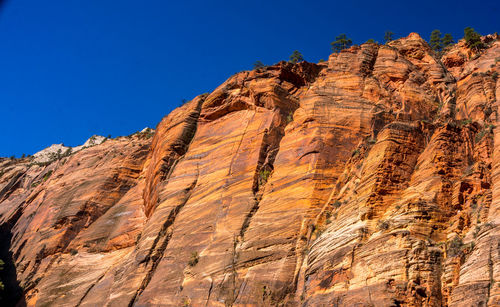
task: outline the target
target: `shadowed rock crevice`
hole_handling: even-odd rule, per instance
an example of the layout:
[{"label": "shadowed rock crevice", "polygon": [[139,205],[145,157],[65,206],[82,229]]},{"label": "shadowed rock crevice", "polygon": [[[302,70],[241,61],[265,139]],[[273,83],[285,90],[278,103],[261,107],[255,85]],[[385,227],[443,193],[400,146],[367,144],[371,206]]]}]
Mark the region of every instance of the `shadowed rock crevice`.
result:
[{"label": "shadowed rock crevice", "polygon": [[235,237],[233,247],[233,253],[230,276],[232,280],[232,290],[225,290],[232,293],[225,301],[225,304],[232,306],[238,298],[242,284],[237,285],[236,281],[238,278],[237,269],[244,267],[248,264],[238,262],[240,248],[245,239],[245,233],[249,226],[253,217],[258,210],[264,189],[273,171],[274,166],[274,162],[279,151],[280,143],[285,134],[286,126],[292,122],[292,115],[296,108],[284,112],[276,112],[274,117],[277,123],[266,130],[260,149],[257,168],[254,175],[254,179],[252,189],[254,197],[253,201],[253,205],[243,221],[238,237]]},{"label": "shadowed rock crevice", "polygon": [[252,217],[258,209],[259,203],[262,197],[263,191],[274,169],[274,162],[279,151],[279,146],[281,141],[285,134],[285,129],[288,124],[292,122],[291,114],[296,110],[294,109],[288,111],[288,114],[276,113],[275,117],[278,118],[279,126],[273,126],[265,132],[259,155],[258,164],[254,176],[254,180],[252,189],[255,203],[251,210],[245,219],[240,231],[240,240],[244,240],[244,234],[250,223]]},{"label": "shadowed rock crevice", "polygon": [[8,198],[10,194],[14,192],[19,186],[21,183],[22,179],[25,174],[24,172],[18,172],[11,178],[9,180],[8,184],[3,187],[0,191],[0,202],[1,202]]},{"label": "shadowed rock crevice", "polygon": [[151,215],[159,200],[159,189],[167,184],[170,176],[175,168],[175,166],[186,153],[196,133],[201,109],[207,95],[200,95],[168,116],[163,119],[156,129],[156,133],[152,142],[150,157],[151,161],[146,173],[146,186],[143,193],[145,212],[148,217]]},{"label": "shadowed rock crevice", "polygon": [[327,63],[281,63],[235,74],[210,94],[200,95],[162,119],[153,138],[134,136],[114,138],[47,165],[32,165],[28,159],[0,159],[0,223],[12,222],[0,234],[7,244],[1,256],[15,272],[15,280],[24,287],[26,304],[30,306],[227,306],[359,306],[458,307],[500,305],[500,212],[498,111],[500,42],[497,35],[483,38],[487,49],[474,53],[461,41],[444,51],[442,62],[419,35],[415,33],[383,45],[367,43],[332,54]]},{"label": "shadowed rock crevice", "polygon": [[89,294],[96,284],[98,284],[104,277],[108,271],[107,271],[97,279],[85,292],[81,298],[78,303],[75,307],[79,307],[84,301],[88,294]]},{"label": "shadowed rock crevice", "polygon": [[135,293],[128,305],[130,307],[132,307],[149,284],[162,258],[174,231],[173,225],[177,216],[181,210],[186,204],[188,202],[194,188],[196,187],[197,179],[188,187],[184,191],[184,200],[172,210],[163,225],[160,231],[156,237],[148,254],[143,261],[146,268],[147,272],[140,286]]},{"label": "shadowed rock crevice", "polygon": [[0,272],[0,280],[4,285],[4,289],[0,293],[0,305],[8,307],[13,306],[21,307],[26,306],[24,292],[18,280],[15,263],[12,251],[10,250],[12,238],[12,228],[15,223],[22,213],[22,208],[19,209],[10,220],[0,226],[0,258],[4,263],[3,268]]}]

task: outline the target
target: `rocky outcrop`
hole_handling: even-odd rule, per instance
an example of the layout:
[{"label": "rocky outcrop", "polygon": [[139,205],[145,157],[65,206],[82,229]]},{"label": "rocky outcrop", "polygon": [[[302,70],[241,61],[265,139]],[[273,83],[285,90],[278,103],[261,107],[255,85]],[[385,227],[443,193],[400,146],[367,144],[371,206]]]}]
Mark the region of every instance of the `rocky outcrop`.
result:
[{"label": "rocky outcrop", "polygon": [[211,93],[199,96],[165,116],[153,135],[147,131],[107,141],[42,165],[26,159],[0,161],[0,221],[9,237],[9,260],[16,269],[18,284],[24,291],[23,300],[30,306],[446,306],[494,306],[500,304],[499,206],[497,102],[500,43],[495,35],[484,38],[489,48],[474,55],[460,41],[439,59],[417,33],[384,45],[367,43],[331,55],[327,63],[284,63],[236,74]]}]

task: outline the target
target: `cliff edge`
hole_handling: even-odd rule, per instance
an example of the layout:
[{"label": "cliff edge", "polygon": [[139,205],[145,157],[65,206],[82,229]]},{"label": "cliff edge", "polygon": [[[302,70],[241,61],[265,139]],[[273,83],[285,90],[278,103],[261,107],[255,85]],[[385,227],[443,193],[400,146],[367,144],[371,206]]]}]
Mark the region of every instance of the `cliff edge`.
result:
[{"label": "cliff edge", "polygon": [[495,34],[483,38],[489,47],[476,55],[460,41],[439,59],[420,36],[414,33],[384,45],[368,43],[332,54],[327,63],[282,63],[236,74],[211,93],[199,96],[165,116],[153,134],[143,133],[112,139],[42,165],[27,159],[0,159],[0,225],[5,247],[1,257],[12,267],[18,284],[8,286],[23,290],[21,301],[30,306],[450,306],[500,306],[500,132],[498,110],[500,91],[500,42]]}]

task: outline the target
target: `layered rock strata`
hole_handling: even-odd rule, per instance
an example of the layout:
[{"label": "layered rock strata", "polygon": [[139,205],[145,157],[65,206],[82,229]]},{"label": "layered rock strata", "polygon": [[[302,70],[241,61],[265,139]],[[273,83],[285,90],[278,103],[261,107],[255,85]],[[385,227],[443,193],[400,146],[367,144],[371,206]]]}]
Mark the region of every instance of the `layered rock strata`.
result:
[{"label": "layered rock strata", "polygon": [[483,37],[489,48],[475,55],[460,41],[439,59],[420,36],[414,33],[385,45],[367,43],[331,55],[327,63],[284,63],[236,74],[211,93],[199,96],[167,115],[158,126],[153,137],[144,133],[113,139],[41,166],[27,159],[0,159],[0,221],[13,267],[27,306],[500,306],[500,173],[498,115],[500,44],[497,36]]}]

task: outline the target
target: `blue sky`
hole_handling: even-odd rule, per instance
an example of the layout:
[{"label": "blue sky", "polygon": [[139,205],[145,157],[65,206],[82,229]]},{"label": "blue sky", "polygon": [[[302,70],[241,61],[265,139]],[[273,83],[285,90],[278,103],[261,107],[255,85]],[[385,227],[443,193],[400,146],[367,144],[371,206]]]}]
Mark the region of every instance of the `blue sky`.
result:
[{"label": "blue sky", "polygon": [[250,69],[256,60],[269,64],[284,60],[297,48],[309,62],[327,58],[330,53],[330,43],[339,33],[345,33],[357,44],[371,38],[382,41],[384,31],[391,30],[397,38],[416,31],[427,39],[434,28],[461,39],[464,27],[471,26],[483,34],[500,31],[500,1],[345,1],[187,1],[151,0],[147,1],[67,0],[38,1],[32,0],[11,0],[6,2],[0,14],[0,92],[1,110],[0,129],[2,136],[0,143],[0,156],[32,154],[54,143],[62,143],[72,146],[80,144],[93,134],[118,136],[130,134],[147,126],[153,127],[184,99],[190,99],[199,94],[211,91],[235,72]]}]

